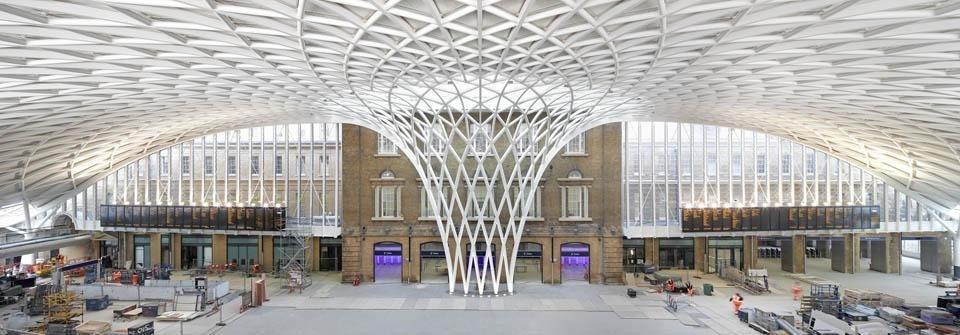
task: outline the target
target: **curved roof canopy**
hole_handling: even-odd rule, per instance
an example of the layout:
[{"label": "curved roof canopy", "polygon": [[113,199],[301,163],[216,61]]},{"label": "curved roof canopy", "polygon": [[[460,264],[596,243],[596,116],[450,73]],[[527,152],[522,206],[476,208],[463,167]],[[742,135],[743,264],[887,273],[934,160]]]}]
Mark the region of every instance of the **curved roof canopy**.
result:
[{"label": "curved roof canopy", "polygon": [[382,0],[103,0],[24,0],[0,5],[0,205],[28,199],[40,206],[70,194],[115,168],[150,151],[212,131],[288,121],[341,121],[383,129],[382,117],[417,104],[394,107],[394,103],[431,90],[443,102],[441,95],[518,85],[542,95],[569,94],[567,106],[600,122],[640,119],[673,120],[744,127],[798,140],[860,165],[945,212],[960,203],[960,157],[957,152],[960,118],[960,3],[953,1],[881,0],[713,1],[504,0],[480,1]]}]

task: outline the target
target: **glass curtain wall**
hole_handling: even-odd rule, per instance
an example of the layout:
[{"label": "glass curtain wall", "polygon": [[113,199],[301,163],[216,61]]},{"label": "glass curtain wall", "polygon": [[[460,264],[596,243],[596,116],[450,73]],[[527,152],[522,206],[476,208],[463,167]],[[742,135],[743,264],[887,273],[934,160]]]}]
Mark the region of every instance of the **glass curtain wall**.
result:
[{"label": "glass curtain wall", "polygon": [[825,153],[787,139],[742,129],[697,124],[662,122],[625,122],[623,126],[623,180],[622,196],[624,228],[639,227],[642,235],[645,227],[679,225],[680,209],[686,207],[880,205],[882,221],[897,222],[902,230],[910,230],[920,222],[933,220],[932,216],[947,217],[924,206],[862,169]]},{"label": "glass curtain wall", "polygon": [[93,222],[99,217],[99,204],[225,206],[287,206],[287,223],[340,226],[341,163],[341,125],[333,123],[314,123],[310,124],[289,124],[233,130],[207,135],[173,145],[135,160],[113,172],[67,201],[65,207],[81,222]]}]

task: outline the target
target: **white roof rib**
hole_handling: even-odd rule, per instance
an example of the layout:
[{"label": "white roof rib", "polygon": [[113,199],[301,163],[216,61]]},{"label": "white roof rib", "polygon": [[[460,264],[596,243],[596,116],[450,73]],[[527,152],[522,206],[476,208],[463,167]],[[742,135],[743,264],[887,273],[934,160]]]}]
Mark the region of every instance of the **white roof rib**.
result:
[{"label": "white roof rib", "polygon": [[525,0],[485,1],[486,7],[476,8],[478,2],[446,0],[355,1],[155,0],[69,1],[25,0],[0,4],[0,165],[0,205],[28,199],[39,207],[70,195],[91,181],[137,157],[183,139],[225,129],[293,121],[337,121],[370,125],[393,106],[382,94],[400,86],[410,92],[447,83],[507,82],[539,88],[569,84],[572,99],[596,99],[591,103],[576,102],[605,122],[655,119],[705,123],[753,129],[793,139],[856,163],[939,210],[948,211],[960,203],[960,70],[960,5],[951,1],[928,0],[662,1]]}]

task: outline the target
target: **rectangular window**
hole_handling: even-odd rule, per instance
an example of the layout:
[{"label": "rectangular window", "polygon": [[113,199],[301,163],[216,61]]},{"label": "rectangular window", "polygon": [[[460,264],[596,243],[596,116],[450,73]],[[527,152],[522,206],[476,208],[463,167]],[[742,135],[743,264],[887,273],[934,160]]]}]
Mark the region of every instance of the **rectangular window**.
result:
[{"label": "rectangular window", "polygon": [[433,130],[431,132],[429,136],[428,143],[428,148],[424,148],[427,154],[434,155],[441,155],[444,153],[446,145],[446,139],[443,130],[442,125],[437,124],[433,126]]},{"label": "rectangular window", "polygon": [[782,157],[781,174],[785,175],[789,175],[791,171],[791,156],[788,154],[783,154]]},{"label": "rectangular window", "polygon": [[260,157],[255,155],[254,154],[251,158],[250,163],[250,167],[251,175],[259,175],[260,173]]},{"label": "rectangular window", "polygon": [[384,136],[378,133],[378,154],[387,154],[391,155],[397,153],[397,149],[395,143],[394,143]]},{"label": "rectangular window", "polygon": [[235,176],[237,172],[237,161],[236,156],[228,156],[227,159],[227,174],[231,176]]},{"label": "rectangular window", "polygon": [[168,176],[169,174],[169,160],[167,156],[161,156],[163,155],[159,156],[159,168],[161,176]]},{"label": "rectangular window", "polygon": [[190,156],[182,156],[181,161],[181,171],[182,175],[190,175],[191,167],[191,163]]},{"label": "rectangular window", "polygon": [[143,177],[146,169],[144,165],[144,160],[142,159],[137,161],[137,172],[139,177]]},{"label": "rectangular window", "polygon": [[276,156],[275,159],[275,175],[280,176],[284,175],[283,174],[283,157],[281,156]]},{"label": "rectangular window", "polygon": [[304,176],[308,174],[308,169],[306,156],[299,156],[298,165],[298,173],[302,176]]},{"label": "rectangular window", "polygon": [[515,139],[514,144],[515,151],[519,155],[530,155],[535,153],[537,149],[536,137],[532,127],[527,124],[523,123],[518,125],[515,133],[513,134]]},{"label": "rectangular window", "polygon": [[473,153],[481,155],[486,155],[489,151],[489,146],[490,138],[492,133],[490,124],[471,124],[470,129],[470,136],[472,137],[471,146]]},{"label": "rectangular window", "polygon": [[565,153],[570,154],[581,154],[585,153],[585,133],[580,133],[568,142],[565,148]]},{"label": "rectangular window", "polygon": [[[528,186],[521,196],[518,186],[513,186],[511,189],[513,199],[521,200],[518,202],[521,206],[525,205],[529,195],[530,190],[533,189],[535,193],[528,213],[527,214],[527,218],[542,218],[542,201],[540,187],[534,186]],[[517,211],[522,211],[524,207],[520,207]]]},{"label": "rectangular window", "polygon": [[805,166],[806,174],[811,175],[815,174],[816,170],[816,157],[815,152],[811,152],[809,153],[805,154],[806,160]]},{"label": "rectangular window", "polygon": [[[482,217],[487,218],[492,217],[494,203],[486,199],[488,192],[488,186],[478,182],[478,185],[475,186],[473,190],[473,201],[469,202],[467,217],[475,218]],[[484,207],[486,201],[486,209]]]},{"label": "rectangular window", "polygon": [[583,186],[575,186],[571,187],[566,187],[566,210],[565,217],[580,218],[585,217],[584,209],[586,192]]},{"label": "rectangular window", "polygon": [[379,188],[380,207],[379,216],[387,218],[394,218],[399,217],[397,203],[397,186],[383,186]]},{"label": "rectangular window", "polygon": [[[426,187],[421,187],[421,217],[426,218],[435,218],[439,216],[445,219],[444,211],[437,211],[434,207],[428,196]],[[438,208],[442,208],[446,205],[442,201],[450,201],[449,196],[449,187],[443,187],[442,190],[441,199],[437,199]],[[437,190],[436,186],[431,186],[435,193]]]},{"label": "rectangular window", "polygon": [[767,163],[766,162],[766,155],[764,154],[757,154],[756,157],[756,173],[759,175],[764,175],[766,172]]},{"label": "rectangular window", "polygon": [[214,174],[213,157],[211,156],[205,156],[204,159],[204,173],[209,176]]}]

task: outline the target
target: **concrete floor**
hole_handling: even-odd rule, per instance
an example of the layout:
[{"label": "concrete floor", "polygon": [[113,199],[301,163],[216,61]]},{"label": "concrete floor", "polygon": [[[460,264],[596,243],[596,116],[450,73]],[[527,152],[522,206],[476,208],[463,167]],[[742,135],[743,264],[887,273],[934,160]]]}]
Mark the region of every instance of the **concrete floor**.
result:
[{"label": "concrete floor", "polygon": [[[655,334],[754,334],[735,319],[728,297],[739,290],[724,283],[712,275],[697,275],[691,271],[681,271],[675,274],[691,279],[699,289],[705,281],[716,285],[715,295],[684,298],[681,311],[673,313],[664,308],[667,297],[654,292],[639,279],[628,276],[628,286],[571,284],[554,286],[537,283],[517,283],[514,296],[474,297],[447,294],[447,284],[364,284],[358,287],[340,284],[340,273],[318,273],[313,275],[313,284],[301,293],[290,293],[281,287],[283,280],[268,278],[268,303],[239,315],[239,300],[230,301],[222,308],[226,327],[215,326],[220,317],[218,313],[183,323],[183,334],[223,334],[330,333],[375,334],[392,333],[447,334],[511,333],[524,334],[633,334],[641,332]],[[807,274],[838,282],[844,288],[863,288],[895,294],[911,302],[932,305],[945,289],[929,285],[936,278],[935,274],[920,272],[918,260],[904,258],[903,275],[879,273],[867,270],[852,275],[830,271],[829,259],[807,259]],[[791,299],[789,290],[795,281],[779,268],[779,259],[762,259],[761,264],[769,270],[773,294],[758,296],[745,295],[744,307],[757,307],[770,311],[791,311],[800,305]],[[157,334],[180,334],[180,323],[157,323]],[[226,274],[221,279],[230,281],[233,289],[248,287],[251,279],[244,280],[235,274]],[[104,311],[85,313],[85,319],[111,321],[110,309]],[[625,287],[636,287],[642,295],[632,300],[625,296]],[[14,311],[16,306],[0,307],[0,325],[4,314]],[[137,322],[114,323],[115,330]],[[116,301],[111,309],[125,303]],[[869,260],[863,260],[864,270]]]}]

